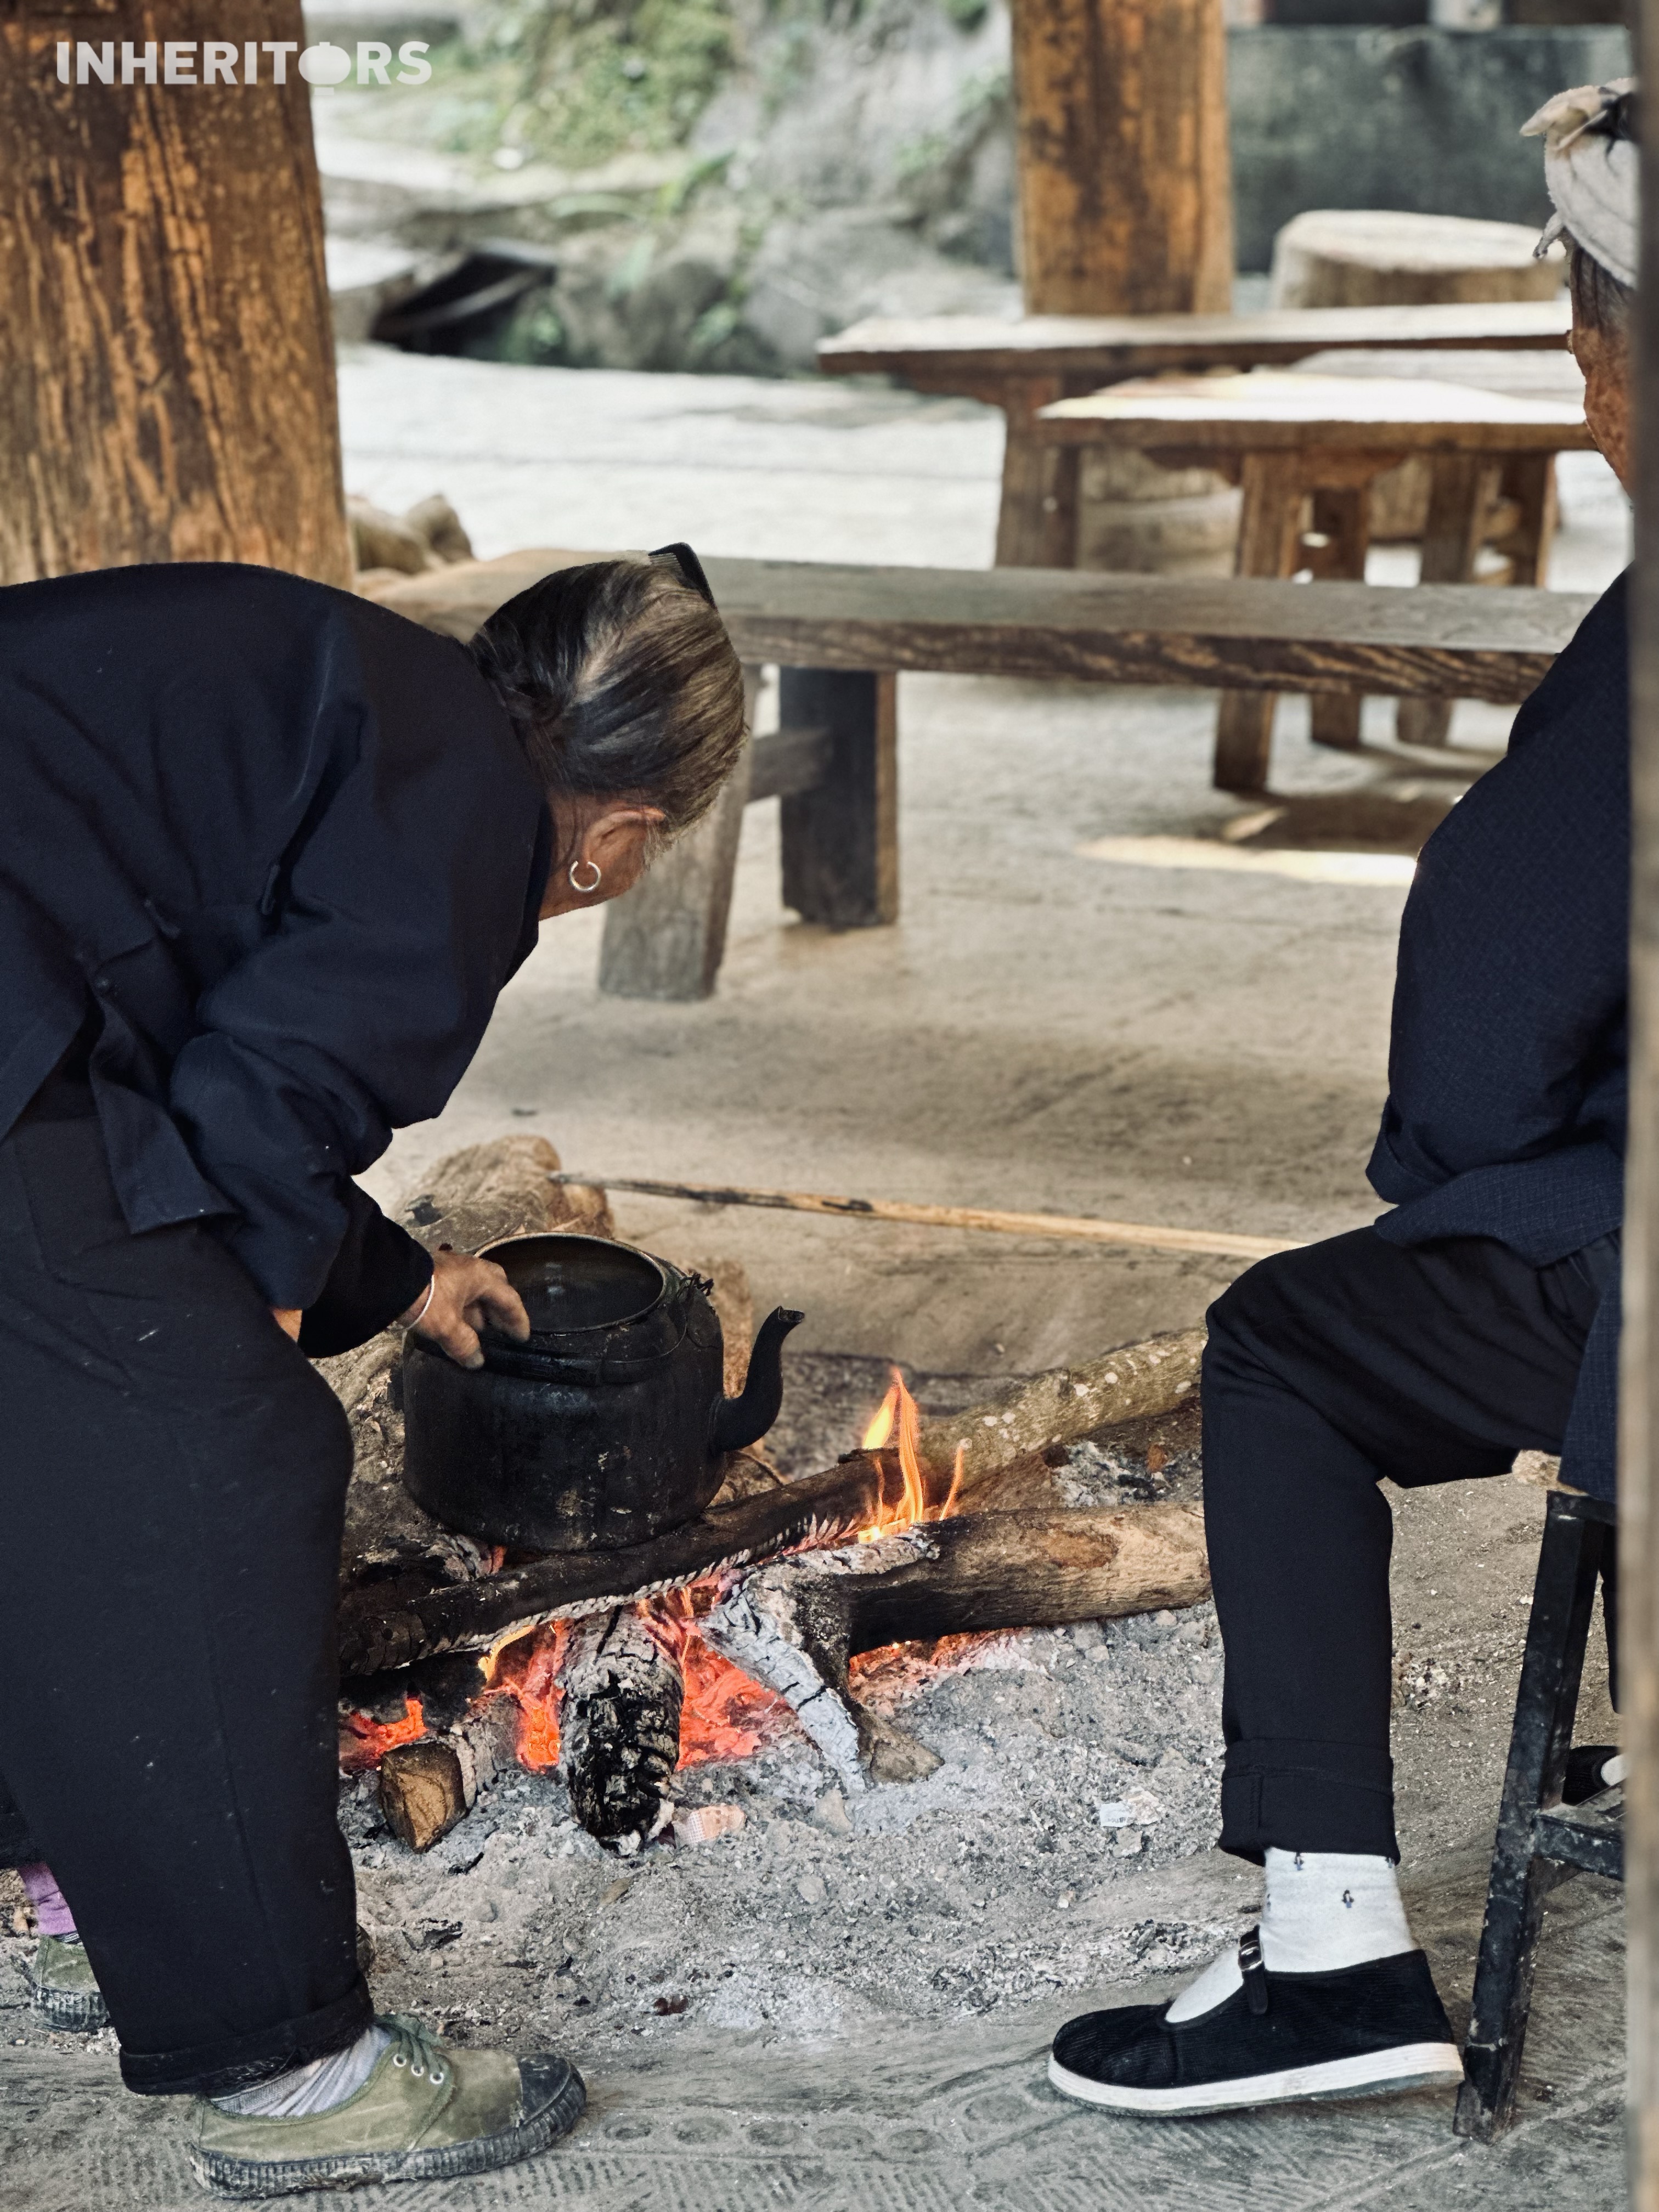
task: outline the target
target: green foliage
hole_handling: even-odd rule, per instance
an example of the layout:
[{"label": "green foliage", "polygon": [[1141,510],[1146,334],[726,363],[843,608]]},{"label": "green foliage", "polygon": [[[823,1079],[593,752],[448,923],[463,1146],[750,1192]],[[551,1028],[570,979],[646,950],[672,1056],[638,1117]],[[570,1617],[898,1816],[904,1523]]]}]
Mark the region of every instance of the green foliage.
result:
[{"label": "green foliage", "polygon": [[666,152],[683,143],[733,63],[732,27],[727,0],[517,0],[500,8],[483,40],[482,58],[509,62],[514,79],[509,143],[568,167],[593,165],[624,151]]},{"label": "green foliage", "polygon": [[965,33],[978,31],[989,12],[989,0],[940,0],[945,14],[955,25]]}]

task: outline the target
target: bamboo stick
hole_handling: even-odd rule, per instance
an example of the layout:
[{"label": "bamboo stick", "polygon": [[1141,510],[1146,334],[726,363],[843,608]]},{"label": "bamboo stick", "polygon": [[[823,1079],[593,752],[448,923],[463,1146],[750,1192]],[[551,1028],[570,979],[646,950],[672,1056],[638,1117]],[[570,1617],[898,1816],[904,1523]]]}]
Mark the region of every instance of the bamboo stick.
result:
[{"label": "bamboo stick", "polygon": [[560,1170],[550,1180],[714,1205],[758,1206],[859,1218],[1192,1253],[1253,1261],[1299,1248],[1300,1240],[1282,1240],[1214,1231],[1191,1230],[1111,1221],[1095,1218],[920,1204],[724,1185],[706,1185],[656,1179],[609,1177]]}]

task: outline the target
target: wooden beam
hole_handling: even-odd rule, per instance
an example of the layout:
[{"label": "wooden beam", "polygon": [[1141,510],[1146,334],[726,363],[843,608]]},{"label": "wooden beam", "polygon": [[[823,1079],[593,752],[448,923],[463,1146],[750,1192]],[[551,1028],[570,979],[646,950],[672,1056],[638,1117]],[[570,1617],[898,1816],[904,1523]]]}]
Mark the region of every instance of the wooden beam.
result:
[{"label": "wooden beam", "polygon": [[[0,9],[0,584],[132,562],[213,560],[264,563],[342,586],[349,582],[321,209],[307,86],[292,64],[306,37],[298,0],[107,0],[93,9]],[[234,41],[237,64],[264,41],[289,41],[286,85],[273,84],[267,52],[256,83],[59,82],[53,49],[60,37],[83,37],[118,70],[120,52],[206,36]]]},{"label": "wooden beam", "polygon": [[792,797],[812,790],[828,779],[833,756],[833,737],[830,730],[815,727],[783,728],[752,741],[748,797],[750,804],[775,797]]},{"label": "wooden beam", "polygon": [[1222,0],[1013,0],[1012,30],[1022,278],[1028,311],[1038,314],[1225,313],[1231,302],[1233,245]]}]

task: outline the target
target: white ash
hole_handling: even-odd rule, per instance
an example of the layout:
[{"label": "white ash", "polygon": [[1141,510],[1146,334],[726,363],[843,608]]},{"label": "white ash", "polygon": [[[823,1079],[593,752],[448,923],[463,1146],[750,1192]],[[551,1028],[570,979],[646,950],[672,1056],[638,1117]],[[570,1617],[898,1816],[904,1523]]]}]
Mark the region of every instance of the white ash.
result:
[{"label": "white ash", "polygon": [[902,1648],[858,1669],[858,1692],[940,1753],[944,1764],[927,1780],[847,1795],[805,1738],[793,1729],[745,1761],[682,1768],[674,1788],[684,1807],[737,1805],[747,1816],[739,1831],[695,1846],[659,1840],[622,1866],[574,1824],[563,1786],[551,1775],[510,1776],[433,1852],[418,1858],[385,1834],[367,1781],[347,1788],[342,1814],[360,1870],[360,1913],[376,1945],[375,1992],[381,2008],[420,2010],[462,2039],[560,2037],[588,2050],[635,2034],[673,2033],[682,2020],[816,2041],[885,2016],[947,2019],[1024,2003],[1036,1995],[1202,1961],[1225,1936],[1211,1881],[1172,1910],[1169,1870],[1208,1849],[1218,1828],[1220,1653],[1212,1609],[946,1643],[933,1660]]}]

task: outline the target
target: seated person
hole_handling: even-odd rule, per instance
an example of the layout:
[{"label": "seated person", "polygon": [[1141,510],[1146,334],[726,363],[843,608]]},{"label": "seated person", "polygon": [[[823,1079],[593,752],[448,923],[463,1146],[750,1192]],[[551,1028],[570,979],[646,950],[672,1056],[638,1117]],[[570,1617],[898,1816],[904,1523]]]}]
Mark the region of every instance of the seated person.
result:
[{"label": "seated person", "polygon": [[[1166,2115],[1459,2079],[1460,2054],[1398,1893],[1389,1744],[1391,1515],[1378,1480],[1413,1486],[1501,1474],[1522,1449],[1560,1454],[1566,1484],[1613,1497],[1626,1108],[1630,825],[1625,580],[1604,595],[1516,720],[1507,757],[1476,785],[1427,843],[1402,919],[1386,1104],[1369,1178],[1395,1209],[1368,1228],[1272,1258],[1249,1270],[1211,1310],[1203,1384],[1206,1529],[1225,1658],[1221,1846],[1267,1869],[1261,1923],[1165,2007],[1133,2007],[1075,2018],[1055,2037],[1049,2076],[1064,2093],[1114,2110]],[[1626,328],[1635,273],[1636,160],[1630,82],[1559,95],[1527,128],[1547,133],[1547,175],[1569,247],[1574,350],[1587,378],[1585,415],[1601,451],[1626,483]]]}]

